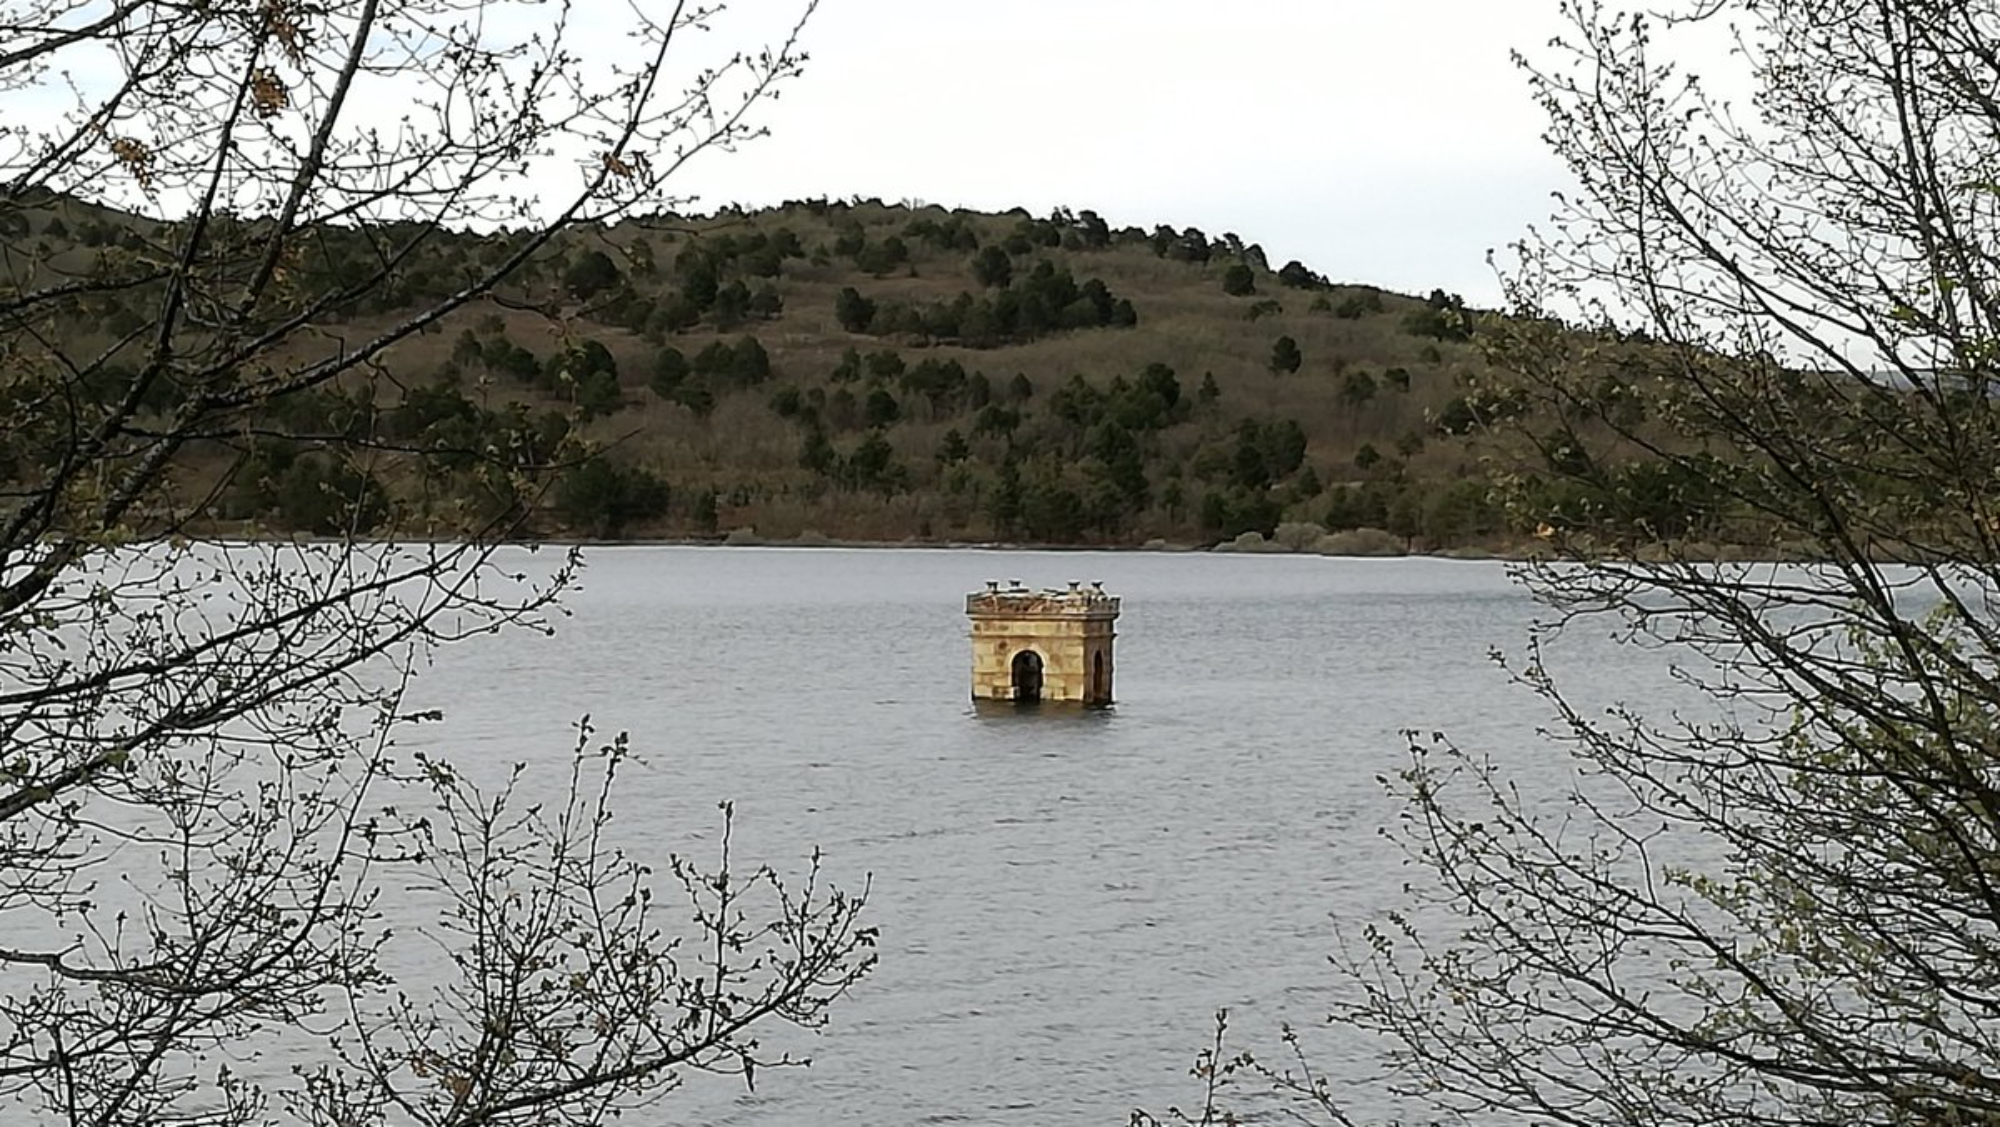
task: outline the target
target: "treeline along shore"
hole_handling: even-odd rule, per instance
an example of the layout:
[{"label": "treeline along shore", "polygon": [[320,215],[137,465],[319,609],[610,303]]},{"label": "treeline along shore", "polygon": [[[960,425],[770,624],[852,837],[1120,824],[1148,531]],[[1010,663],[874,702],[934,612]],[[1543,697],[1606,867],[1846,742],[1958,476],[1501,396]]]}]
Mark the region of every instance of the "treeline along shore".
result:
[{"label": "treeline along shore", "polygon": [[[179,529],[242,535],[435,534],[503,526],[517,537],[667,540],[1239,547],[1360,554],[1455,551],[1517,553],[1599,519],[1583,496],[1520,488],[1550,456],[1481,336],[1495,318],[1440,290],[1419,298],[1340,281],[1230,234],[1169,226],[1114,228],[1093,211],[985,214],[863,201],[806,200],[767,210],[655,216],[569,231],[521,264],[498,289],[389,349],[366,375],[278,400],[258,425],[189,445],[179,456]],[[6,211],[5,252],[21,285],[130,269],[176,243],[174,225],[54,198]],[[440,232],[384,282],[331,303],[277,361],[303,364],[388,328],[514,252],[513,235]],[[49,304],[49,329],[71,344],[116,345],[146,323],[154,295],[143,285],[87,288],[74,302]],[[332,293],[377,246],[369,229],[323,229],[284,264],[301,292]],[[1621,485],[1653,490],[1648,535],[1698,538],[1706,510],[1668,477],[1650,483],[1636,453]],[[222,217],[208,237],[226,257],[233,222],[250,244],[258,223]],[[131,371],[114,361],[91,381],[114,395],[130,386]],[[171,411],[181,388],[158,386],[153,410]]]}]

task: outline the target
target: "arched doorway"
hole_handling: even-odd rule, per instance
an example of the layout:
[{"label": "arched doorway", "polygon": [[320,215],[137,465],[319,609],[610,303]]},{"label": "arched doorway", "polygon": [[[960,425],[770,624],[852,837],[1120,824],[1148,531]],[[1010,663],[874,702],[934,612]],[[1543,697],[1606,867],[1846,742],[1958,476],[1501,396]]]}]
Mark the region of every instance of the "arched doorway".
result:
[{"label": "arched doorway", "polygon": [[1101,649],[1093,653],[1091,671],[1089,702],[1096,704],[1108,704],[1111,700],[1111,689],[1109,669],[1105,654]]},{"label": "arched doorway", "polygon": [[1011,676],[1015,702],[1038,702],[1042,696],[1044,676],[1044,667],[1042,657],[1033,650],[1023,650],[1012,659]]}]

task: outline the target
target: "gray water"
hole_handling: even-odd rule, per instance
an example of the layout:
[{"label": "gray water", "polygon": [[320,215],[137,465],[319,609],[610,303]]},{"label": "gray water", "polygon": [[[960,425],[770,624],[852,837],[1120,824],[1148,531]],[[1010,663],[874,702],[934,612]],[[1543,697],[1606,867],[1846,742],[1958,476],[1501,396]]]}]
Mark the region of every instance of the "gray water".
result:
[{"label": "gray water", "polygon": [[[1528,792],[1567,786],[1570,764],[1535,732],[1549,710],[1488,660],[1491,648],[1519,652],[1536,609],[1497,563],[1143,554],[641,548],[597,548],[553,638],[516,634],[452,647],[417,682],[418,703],[447,711],[431,742],[465,765],[562,760],[582,713],[604,731],[628,730],[646,765],[625,775],[620,806],[648,849],[705,856],[717,835],[717,801],[735,800],[737,855],[796,870],[816,844],[843,885],[872,880],[869,920],[881,930],[880,966],[834,1011],[827,1031],[774,1041],[812,1056],[813,1067],[760,1076],[754,1093],[729,1080],[695,1078],[641,1121],[718,1124],[1124,1124],[1131,1109],[1197,1100],[1188,1068],[1223,1006],[1243,1047],[1274,1049],[1280,1023],[1321,1024],[1341,983],[1326,961],[1337,921],[1356,926],[1397,905],[1405,867],[1376,831],[1397,813],[1376,778],[1405,763],[1403,730],[1442,731],[1505,759]],[[1036,586],[1098,579],[1125,601],[1117,645],[1117,706],[1101,712],[972,707],[963,596],[993,578]],[[1575,635],[1555,650],[1574,687],[1612,701],[1659,684],[1659,658]],[[1376,1048],[1321,1032],[1328,1066],[1365,1070]]]}]

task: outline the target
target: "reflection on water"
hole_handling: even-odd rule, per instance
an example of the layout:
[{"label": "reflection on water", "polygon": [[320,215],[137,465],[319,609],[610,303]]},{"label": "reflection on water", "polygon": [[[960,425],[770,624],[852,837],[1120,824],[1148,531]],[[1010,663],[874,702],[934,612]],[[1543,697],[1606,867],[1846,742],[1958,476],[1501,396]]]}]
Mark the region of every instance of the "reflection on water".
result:
[{"label": "reflection on water", "polygon": [[[872,916],[882,935],[881,964],[820,1035],[776,1035],[769,1044],[811,1053],[815,1067],[762,1078],[756,1091],[697,1080],[671,1098],[662,1120],[723,1124],[1104,1124],[1195,1097],[1186,1071],[1217,1007],[1230,1006],[1247,1043],[1273,1044],[1278,1023],[1318,1024],[1339,987],[1326,963],[1334,920],[1361,921],[1396,903],[1407,872],[1375,832],[1392,816],[1375,778],[1402,765],[1405,729],[1445,731],[1517,764],[1526,789],[1560,790],[1569,766],[1533,734],[1547,711],[1487,660],[1491,647],[1518,649],[1534,611],[1497,564],[1142,554],[618,548],[592,550],[574,614],[551,639],[523,635],[454,648],[418,682],[419,704],[447,710],[433,743],[469,770],[562,757],[582,713],[605,731],[629,730],[645,765],[625,775],[623,831],[637,850],[706,853],[717,830],[715,802],[734,799],[738,853],[792,868],[818,843],[845,884],[872,879]],[[1094,579],[1125,599],[1118,640],[1118,703],[1111,708],[971,702],[964,595],[999,574],[1041,584]],[[1553,657],[1608,702],[1627,691],[1654,702],[1658,662],[1573,631]]]},{"label": "reflection on water", "polygon": [[969,713],[980,722],[996,724],[1029,724],[1070,725],[1086,723],[1108,723],[1116,716],[1117,704],[1089,705],[1075,702],[1035,701],[1000,701],[976,699],[970,703]]}]

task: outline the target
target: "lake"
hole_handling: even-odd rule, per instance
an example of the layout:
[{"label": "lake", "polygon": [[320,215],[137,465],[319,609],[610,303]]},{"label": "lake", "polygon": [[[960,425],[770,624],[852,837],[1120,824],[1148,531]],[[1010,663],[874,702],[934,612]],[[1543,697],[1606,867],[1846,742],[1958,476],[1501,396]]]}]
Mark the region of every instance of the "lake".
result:
[{"label": "lake", "polygon": [[[645,765],[624,775],[621,816],[644,849],[709,856],[722,799],[735,801],[737,855],[796,871],[816,844],[843,885],[872,880],[869,919],[881,932],[880,965],[835,1011],[827,1031],[770,1040],[813,1056],[813,1067],[761,1075],[754,1094],[732,1081],[695,1077],[657,1109],[658,1121],[715,1124],[1124,1124],[1130,1110],[1198,1099],[1187,1069],[1226,1006],[1240,1047],[1274,1049],[1280,1023],[1321,1024],[1341,983],[1327,963],[1336,919],[1356,925],[1399,903],[1402,858],[1377,832],[1396,812],[1376,778],[1404,764],[1403,729],[1442,730],[1513,765],[1525,791],[1555,794],[1569,783],[1568,761],[1536,731],[1549,709],[1488,659],[1492,648],[1519,653],[1537,609],[1498,563],[1195,554],[596,547],[554,637],[514,634],[452,646],[416,682],[416,704],[447,712],[430,743],[465,765],[562,761],[583,713],[603,731],[628,730]],[[971,706],[964,597],[991,579],[1037,587],[1098,580],[1125,601],[1117,645],[1117,705],[1104,711]],[[1660,655],[1612,645],[1602,632],[1563,637],[1552,662],[1591,699],[1653,694],[1662,681]],[[1317,1039],[1330,1067],[1365,1066],[1374,1049],[1323,1030]]]}]

